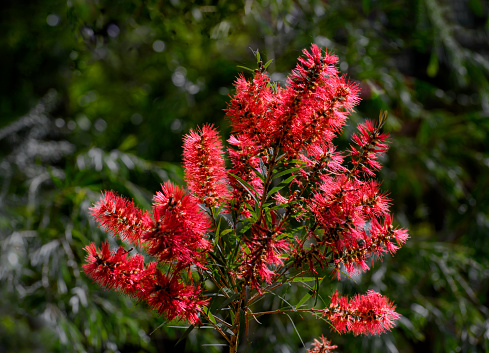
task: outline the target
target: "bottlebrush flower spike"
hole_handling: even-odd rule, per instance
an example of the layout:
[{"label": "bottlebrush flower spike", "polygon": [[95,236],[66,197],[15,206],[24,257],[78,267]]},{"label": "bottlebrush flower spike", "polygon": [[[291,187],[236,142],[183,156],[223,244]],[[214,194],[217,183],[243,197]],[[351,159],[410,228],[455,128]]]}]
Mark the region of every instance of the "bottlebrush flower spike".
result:
[{"label": "bottlebrush flower spike", "polygon": [[189,189],[201,202],[210,207],[220,205],[229,198],[229,192],[227,188],[227,177],[224,162],[222,146],[218,133],[212,125],[208,124],[203,126],[201,130],[190,130],[189,134],[184,137],[183,154],[185,177]]},{"label": "bottlebrush flower spike", "polygon": [[360,231],[367,221],[362,217],[361,204],[362,195],[360,192],[360,182],[355,179],[348,179],[344,174],[337,177],[323,176],[319,192],[312,197],[311,209],[315,215],[317,221],[324,231],[323,240],[327,243],[332,245],[336,250],[341,251],[343,247],[355,247],[357,241],[360,237]]},{"label": "bottlebrush flower spike", "polygon": [[153,199],[153,213],[155,220],[151,229],[142,236],[145,243],[147,252],[162,262],[175,261],[185,265],[195,264],[202,267],[202,261],[204,261],[204,251],[210,249],[210,243],[205,237],[210,228],[210,223],[208,217],[199,207],[195,199],[181,188],[168,182],[162,185],[162,191],[156,193]]},{"label": "bottlebrush flower spike", "polygon": [[250,81],[246,80],[244,76],[240,75],[235,83],[235,93],[226,110],[226,117],[230,120],[233,133],[250,138],[266,145],[269,144],[269,137],[273,132],[273,124],[270,124],[269,113],[270,115],[270,108],[273,103],[273,97],[270,85],[270,78],[263,73],[257,72]]},{"label": "bottlebrush flower spike", "polygon": [[336,56],[327,54],[323,55],[320,49],[313,44],[310,52],[303,50],[304,57],[300,57],[296,68],[288,79],[288,86],[277,93],[277,102],[272,121],[276,128],[278,139],[277,143],[281,146],[286,154],[291,157],[295,157],[300,151],[313,143],[322,142],[330,142],[336,134],[340,131],[346,120],[345,110],[352,110],[354,105],[359,102],[357,85],[346,82],[344,78],[337,75],[336,64],[338,60]]},{"label": "bottlebrush flower spike", "polygon": [[349,331],[355,335],[364,334],[372,334],[376,335],[390,330],[394,325],[394,321],[401,317],[394,311],[395,305],[386,298],[372,290],[369,290],[366,295],[357,295],[348,301],[348,296],[339,297],[338,293],[334,291],[330,307],[323,310],[323,317],[333,324],[334,328],[341,333]]},{"label": "bottlebrush flower spike", "polygon": [[121,196],[116,195],[113,191],[106,191],[100,201],[90,209],[92,215],[100,224],[103,229],[130,241],[133,245],[139,245],[141,241],[141,236],[152,227],[152,221],[147,211],[141,210],[135,206],[133,202]]},{"label": "bottlebrush flower spike", "polygon": [[145,266],[143,255],[137,254],[129,258],[128,253],[125,249],[119,248],[115,253],[111,253],[108,243],[102,244],[102,248],[99,251],[92,242],[86,247],[83,249],[87,251],[86,260],[87,264],[82,266],[84,272],[96,282],[109,289],[119,290],[133,297],[144,298],[147,293],[148,286],[151,286],[152,276],[156,267],[156,263],[152,262]]},{"label": "bottlebrush flower spike", "polygon": [[260,292],[259,279],[271,284],[275,272],[272,268],[282,264],[281,254],[289,250],[290,247],[286,240],[279,239],[280,235],[278,229],[273,232],[265,230],[259,226],[255,226],[252,230],[252,239],[242,239],[246,246],[242,250],[243,263],[240,267],[241,272],[240,275],[243,278]]},{"label": "bottlebrush flower spike", "polygon": [[331,341],[327,340],[327,338],[322,335],[320,339],[320,342],[318,339],[314,339],[313,346],[306,352],[311,353],[327,353],[331,352],[332,349],[336,349],[338,347],[335,345],[330,345]]},{"label": "bottlebrush flower spike", "polygon": [[[372,248],[372,252],[374,252],[381,256],[385,251],[383,247],[386,247],[388,251],[392,254],[396,252],[399,247],[406,242],[409,237],[406,230],[393,227],[391,218],[390,214],[385,217],[384,225],[381,225],[375,218],[372,222],[372,225],[370,230],[371,236],[369,240],[369,247]],[[397,246],[391,241],[396,240]]]},{"label": "bottlebrush flower spike", "polygon": [[339,152],[335,152],[335,148],[332,144],[328,144],[324,142],[319,142],[308,147],[305,151],[305,153],[299,155],[299,159],[304,162],[313,172],[317,172],[318,176],[323,173],[334,175],[337,175],[345,171],[345,168],[342,166],[343,158]]},{"label": "bottlebrush flower spike", "polygon": [[360,171],[362,171],[369,176],[373,176],[375,171],[379,170],[381,166],[377,159],[380,155],[386,151],[388,147],[386,143],[388,139],[388,135],[380,131],[380,125],[375,125],[369,121],[366,121],[365,123],[358,126],[359,133],[352,136],[353,140],[357,146],[350,145],[350,153],[353,164],[353,171],[355,175]]},{"label": "bottlebrush flower spike", "polygon": [[[259,193],[263,193],[263,181],[257,176],[253,170],[259,168],[259,159],[257,156],[262,148],[254,141],[244,136],[231,136],[228,140],[230,146],[228,150],[232,165],[229,173],[236,175],[251,185]],[[242,203],[246,202],[253,206],[254,206],[254,199],[249,193],[236,179],[231,177],[230,179],[230,183],[233,190],[233,197],[237,202],[237,209]],[[249,216],[249,212],[245,212],[247,216]]]},{"label": "bottlebrush flower spike", "polygon": [[176,318],[185,320],[193,324],[200,323],[198,314],[201,312],[203,306],[207,304],[209,300],[200,298],[201,291],[200,287],[190,284],[186,284],[176,275],[167,276],[160,271],[156,271],[154,280],[153,291],[147,296],[146,301],[154,310],[157,310],[159,314],[164,316],[168,320],[172,320]]},{"label": "bottlebrush flower spike", "polygon": [[361,186],[361,191],[362,197],[361,204],[363,208],[363,214],[368,218],[387,216],[389,211],[390,204],[390,200],[385,193],[381,191],[377,181],[373,180],[365,181]]}]

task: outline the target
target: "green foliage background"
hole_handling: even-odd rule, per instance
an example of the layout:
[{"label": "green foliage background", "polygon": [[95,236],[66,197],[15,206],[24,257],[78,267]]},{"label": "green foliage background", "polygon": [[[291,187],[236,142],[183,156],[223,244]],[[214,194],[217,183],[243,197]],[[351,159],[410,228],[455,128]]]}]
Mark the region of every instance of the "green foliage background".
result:
[{"label": "green foliage background", "polygon": [[[177,349],[197,352],[220,352],[219,339],[209,330],[196,330],[176,349],[174,344],[184,329],[165,326],[152,333],[163,321],[140,305],[94,285],[79,271],[85,254],[82,249],[90,240],[99,243],[107,237],[88,216],[88,209],[104,189],[114,189],[147,208],[160,182],[169,179],[182,184],[180,161],[182,136],[191,127],[211,121],[220,127],[223,137],[230,131],[223,112],[240,65],[254,67],[253,50],[259,49],[263,56],[274,61],[269,70],[274,80],[283,82],[302,50],[314,42],[340,56],[340,69],[362,88],[362,102],[339,144],[344,145],[356,122],[377,117],[381,109],[390,111],[387,126],[392,140],[380,177],[390,193],[397,224],[410,229],[411,241],[395,255],[353,281],[323,281],[322,298],[327,298],[333,287],[350,294],[374,289],[394,300],[403,316],[394,332],[378,337],[353,337],[331,333],[324,323],[305,317],[265,317],[251,326],[252,340],[241,348],[250,352],[297,352],[322,333],[339,345],[338,352],[489,352],[489,136],[489,5],[483,0],[340,0],[326,1],[257,0],[235,1],[78,0],[6,1],[0,10],[0,256],[0,352],[170,352]],[[276,296],[261,305],[273,308],[280,304]],[[303,292],[287,294],[300,299]]]}]

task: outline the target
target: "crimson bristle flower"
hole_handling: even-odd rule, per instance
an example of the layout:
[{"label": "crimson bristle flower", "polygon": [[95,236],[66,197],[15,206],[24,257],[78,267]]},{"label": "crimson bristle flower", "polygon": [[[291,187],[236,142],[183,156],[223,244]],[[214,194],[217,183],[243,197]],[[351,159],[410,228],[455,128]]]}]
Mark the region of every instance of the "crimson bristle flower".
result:
[{"label": "crimson bristle flower", "polygon": [[244,238],[243,240],[246,245],[242,250],[243,263],[240,267],[241,272],[240,275],[243,278],[260,292],[259,283],[259,279],[267,283],[271,283],[275,273],[274,268],[283,264],[281,254],[290,250],[290,246],[286,240],[280,239],[281,235],[278,228],[274,232],[263,229],[262,227],[255,225],[252,229],[252,234],[251,238]]},{"label": "crimson bristle flower", "polygon": [[202,310],[202,307],[208,303],[208,300],[200,298],[201,292],[200,287],[184,283],[180,277],[176,275],[168,276],[160,271],[156,271],[153,287],[153,290],[146,299],[147,304],[168,320],[172,320],[176,318],[185,320],[193,324],[200,323],[199,314]]},{"label": "crimson bristle flower", "polygon": [[345,168],[342,166],[343,158],[341,154],[335,151],[335,147],[331,144],[323,142],[320,142],[313,144],[306,149],[304,153],[299,155],[299,159],[304,162],[312,171],[316,170],[325,173],[336,175],[345,171]]},{"label": "crimson bristle flower", "polygon": [[245,136],[256,140],[263,144],[267,144],[271,135],[273,135],[273,127],[268,118],[270,111],[270,107],[273,102],[273,98],[272,91],[270,87],[270,78],[263,73],[257,72],[249,82],[244,76],[240,75],[235,83],[235,93],[226,110],[226,117],[230,120],[233,133]]},{"label": "crimson bristle flower", "polygon": [[139,245],[141,241],[141,236],[152,227],[152,221],[147,211],[139,209],[135,204],[124,197],[116,195],[113,191],[106,191],[103,195],[101,200],[90,209],[92,215],[99,223],[103,229],[130,241],[133,245]]},{"label": "crimson bristle flower", "polygon": [[227,177],[224,162],[222,147],[218,132],[211,124],[203,125],[202,129],[196,131],[190,130],[189,134],[184,137],[183,154],[185,177],[189,191],[203,203],[208,206],[216,206],[220,205],[229,198],[229,191],[227,188]]},{"label": "crimson bristle flower", "polygon": [[337,74],[336,65],[338,61],[338,57],[334,55],[327,55],[323,56],[320,48],[316,45],[312,43],[310,52],[304,48],[302,52],[304,56],[298,58],[298,63],[296,67],[288,78],[289,87],[298,92],[303,92],[309,90],[314,83],[314,80],[319,77],[324,79]]},{"label": "crimson bristle flower", "polygon": [[[232,166],[230,173],[238,176],[249,184],[260,194],[263,192],[263,181],[258,177],[254,171],[259,167],[259,159],[257,156],[261,148],[252,140],[243,136],[231,136],[228,140],[230,146],[228,149],[228,153],[231,160]],[[233,191],[233,199],[236,200],[237,208],[243,203],[247,203],[253,207],[254,205],[254,200],[250,193],[251,190],[247,190],[240,182],[231,176],[230,181]],[[249,215],[249,212],[245,211],[245,215]]]},{"label": "crimson bristle flower", "polygon": [[315,215],[318,222],[324,230],[324,240],[328,243],[340,248],[346,246],[355,246],[356,242],[360,235],[359,231],[364,225],[366,221],[362,216],[361,207],[361,201],[362,197],[360,183],[357,179],[348,179],[344,174],[337,177],[323,176],[319,192],[312,197],[311,209]]},{"label": "crimson bristle flower", "polygon": [[91,243],[83,249],[87,251],[86,260],[86,264],[82,266],[84,272],[97,283],[109,289],[113,289],[121,291],[130,296],[140,298],[144,298],[148,292],[148,286],[150,286],[152,281],[152,276],[156,267],[156,263],[152,262],[147,265],[144,262],[143,256],[139,254],[129,257],[128,252],[123,247],[118,248],[116,252],[111,252],[108,243],[103,243],[101,249],[97,249],[93,243]]},{"label": "crimson bristle flower", "polygon": [[262,72],[256,72],[251,80],[246,80],[243,76],[239,77],[235,84],[236,91],[226,111],[234,133],[251,139],[264,148],[282,148],[288,157],[295,157],[303,149],[315,143],[326,142],[331,142],[344,125],[346,120],[346,112],[352,111],[354,106],[359,102],[357,85],[350,83],[343,77],[338,75],[338,71],[336,67],[338,60],[336,56],[324,53],[314,43],[309,51],[305,49],[295,69],[288,77],[286,88],[277,87],[273,92],[270,83],[270,78]]},{"label": "crimson bristle flower", "polygon": [[382,154],[387,150],[388,146],[386,143],[388,139],[388,135],[380,131],[380,126],[376,125],[369,121],[364,122],[366,123],[358,125],[359,134],[353,134],[352,138],[356,146],[352,144],[350,146],[350,155],[352,159],[353,166],[356,175],[361,171],[367,175],[371,176],[375,175],[375,171],[380,170],[381,166],[377,159]]},{"label": "crimson bristle flower", "polygon": [[333,293],[330,307],[323,310],[323,317],[332,324],[335,329],[340,333],[347,332],[353,333],[355,335],[366,334],[378,335],[391,329],[394,325],[394,321],[401,317],[394,310],[396,306],[385,297],[370,289],[366,295],[356,295],[349,300],[347,296],[340,297],[336,291]]},{"label": "crimson bristle flower", "polygon": [[113,289],[138,299],[146,301],[148,305],[169,320],[176,318],[183,319],[194,324],[199,322],[198,315],[202,308],[209,301],[200,298],[201,290],[198,286],[184,283],[175,271],[170,277],[156,269],[156,263],[152,262],[146,265],[143,256],[139,254],[129,257],[128,252],[123,248],[118,248],[115,252],[111,252],[108,243],[103,243],[101,249],[97,249],[91,242],[85,249],[87,253],[86,258],[87,263],[82,266],[84,272],[96,282],[109,289]]},{"label": "crimson bristle flower", "polygon": [[[368,246],[372,248],[374,252],[381,256],[384,251],[385,253],[384,246],[392,254],[396,252],[399,247],[406,242],[409,237],[407,231],[403,229],[395,228],[392,224],[392,220],[390,215],[387,215],[382,226],[375,218],[372,222],[370,231],[371,237],[366,241]],[[396,244],[392,241],[395,240]]]},{"label": "crimson bristle flower", "polygon": [[204,258],[204,251],[210,249],[210,242],[205,238],[206,234],[210,229],[210,222],[206,214],[200,209],[196,199],[179,187],[168,182],[162,185],[162,191],[156,193],[153,199],[153,212],[155,220],[152,229],[143,235],[147,252],[162,262],[175,261],[185,264],[193,264],[203,267],[202,262]]},{"label": "crimson bristle flower", "polygon": [[331,345],[331,341],[327,340],[327,338],[322,335],[318,341],[318,339],[314,339],[313,345],[309,350],[308,348],[307,353],[329,353],[333,351],[330,351],[337,348],[337,346],[335,345]]},{"label": "crimson bristle flower", "polygon": [[362,184],[361,187],[362,198],[361,203],[363,210],[364,215],[369,218],[387,216],[389,211],[390,204],[390,200],[385,193],[380,190],[378,183],[374,180],[370,180]]},{"label": "crimson bristle flower", "polygon": [[370,256],[372,261],[376,258],[382,259],[384,254],[388,251],[393,254],[398,250],[400,246],[406,242],[409,237],[406,230],[393,227],[390,215],[386,215],[383,226],[376,218],[370,219],[370,228],[368,231],[370,237],[365,229],[356,233],[357,237],[356,241],[342,244],[338,242],[332,246],[334,254],[333,271],[333,275],[336,275],[340,280],[340,266],[343,264],[348,275],[356,274],[358,268],[364,271],[370,269],[366,263],[367,256]]},{"label": "crimson bristle flower", "polygon": [[338,60],[336,56],[323,53],[317,46],[313,44],[310,51],[303,50],[304,57],[300,57],[296,68],[288,79],[288,86],[284,89],[279,91],[277,99],[278,103],[272,119],[280,132],[280,145],[288,156],[296,156],[300,151],[313,143],[323,141],[330,142],[341,129],[345,123],[346,119],[345,111],[351,111],[358,102],[358,89],[356,85],[346,81],[343,77],[337,75],[336,64]]}]

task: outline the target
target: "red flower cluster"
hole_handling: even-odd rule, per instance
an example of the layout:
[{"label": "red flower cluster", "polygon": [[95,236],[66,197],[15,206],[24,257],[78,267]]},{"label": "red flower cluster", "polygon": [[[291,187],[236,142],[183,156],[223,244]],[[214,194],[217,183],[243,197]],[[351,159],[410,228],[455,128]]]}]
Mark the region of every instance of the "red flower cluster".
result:
[{"label": "red flower cluster", "polygon": [[220,205],[229,198],[229,192],[227,188],[227,177],[225,168],[221,142],[218,133],[212,125],[204,125],[203,129],[196,131],[190,130],[189,134],[184,137],[183,153],[185,172],[185,177],[188,185],[188,189],[207,206],[213,206]]},{"label": "red flower cluster", "polygon": [[[317,243],[324,245],[333,251],[335,259],[334,264],[335,272],[339,277],[340,265],[344,264],[346,271],[350,274],[354,273],[357,267],[365,271],[369,269],[366,263],[368,256],[381,255],[388,249],[393,254],[408,238],[407,232],[402,229],[394,229],[391,224],[391,217],[388,212],[389,200],[380,190],[377,182],[373,180],[363,181],[349,175],[341,174],[335,177],[327,175],[322,176],[318,191],[312,197],[310,209],[314,216],[318,225],[323,231],[321,237],[317,237]],[[380,225],[378,218],[384,218],[384,226]]]},{"label": "red flower cluster", "polygon": [[333,293],[330,307],[323,310],[323,315],[325,319],[331,322],[336,330],[340,332],[344,332],[351,331],[354,335],[365,334],[380,334],[391,329],[394,324],[393,322],[399,318],[399,314],[394,311],[395,305],[388,301],[388,299],[379,294],[371,290],[365,295],[357,295],[349,300],[347,296],[340,297],[336,291]]},{"label": "red flower cluster", "polygon": [[316,339],[314,340],[313,347],[307,350],[308,353],[330,353],[332,349],[334,349],[338,347],[335,345],[330,345],[331,343],[327,338],[322,335],[320,339],[320,341]]},{"label": "red flower cluster", "polygon": [[153,214],[155,221],[150,231],[146,232],[143,236],[148,254],[152,255],[161,262],[175,262],[177,267],[186,267],[192,265],[204,266],[201,263],[204,259],[202,252],[210,248],[210,242],[205,238],[205,234],[209,231],[210,225],[208,217],[201,211],[195,199],[178,186],[167,183],[162,186],[162,191],[156,193],[153,199]]},{"label": "red flower cluster", "polygon": [[270,267],[276,267],[283,264],[281,257],[281,253],[286,252],[290,247],[287,241],[281,238],[281,235],[277,228],[273,233],[259,226],[255,225],[252,230],[252,234],[251,239],[247,238],[243,238],[243,248],[242,248],[244,260],[241,266],[241,272],[239,275],[245,279],[245,281],[255,288],[260,292],[260,279],[270,284],[275,273]]},{"label": "red flower cluster", "polygon": [[369,121],[358,126],[359,134],[354,134],[352,138],[356,145],[350,145],[350,154],[352,158],[353,165],[352,172],[356,175],[361,171],[370,176],[373,176],[375,171],[380,169],[380,164],[377,160],[378,156],[387,150],[387,146],[386,142],[388,138],[387,134],[380,132],[380,129]]},{"label": "red flower cluster", "polygon": [[99,251],[94,244],[90,243],[85,249],[88,253],[86,257],[87,264],[83,265],[85,273],[100,284],[108,288],[120,291],[132,297],[146,301],[149,306],[170,320],[176,317],[181,318],[193,323],[199,322],[198,313],[207,301],[200,298],[201,289],[190,284],[186,284],[175,274],[169,277],[156,268],[156,263],[152,262],[147,265],[144,264],[143,256],[139,254],[129,257],[123,248],[119,248],[115,253],[111,253],[108,244],[104,243]]},{"label": "red flower cluster", "polygon": [[133,202],[123,197],[117,195],[111,191],[106,191],[98,204],[91,208],[92,215],[100,224],[103,229],[111,232],[115,235],[119,235],[123,239],[127,240],[133,244],[138,245],[141,241],[141,236],[152,227],[152,221],[149,215],[145,210],[141,210],[135,206]]},{"label": "red flower cluster", "polygon": [[87,264],[83,265],[84,272],[100,284],[110,289],[119,290],[133,297],[142,298],[146,296],[151,292],[152,284],[152,277],[156,269],[156,265],[155,261],[145,266],[143,256],[139,254],[129,257],[127,251],[120,247],[115,253],[111,253],[108,243],[103,244],[99,251],[94,244],[90,243],[85,249],[87,252],[86,260]]},{"label": "red flower cluster", "polygon": [[[333,138],[341,132],[347,117],[359,100],[357,86],[337,74],[337,58],[312,45],[310,51],[305,50],[284,88],[272,83],[261,62],[251,78],[239,77],[235,84],[236,91],[226,111],[234,134],[229,138],[227,151],[231,168],[226,172],[222,145],[217,131],[211,124],[190,132],[184,137],[183,152],[184,171],[189,191],[167,182],[153,198],[152,212],[141,210],[130,200],[106,191],[100,202],[90,209],[101,227],[144,251],[158,261],[145,264],[142,255],[129,256],[122,247],[113,254],[105,243],[99,251],[92,243],[85,248],[88,254],[84,271],[98,283],[144,301],[168,319],[183,319],[195,324],[204,316],[231,344],[236,344],[240,325],[240,314],[253,315],[250,306],[263,295],[286,283],[301,282],[302,276],[318,276],[320,269],[330,268],[339,278],[343,267],[348,274],[369,269],[366,261],[382,257],[386,252],[395,253],[408,238],[407,231],[393,226],[389,209],[390,201],[374,177],[380,167],[379,156],[387,150],[387,136],[382,130],[384,117],[376,124],[369,122],[360,125],[348,150],[342,154],[333,143]],[[376,292],[371,291],[349,299],[334,293],[328,309],[299,309],[320,314],[340,332],[350,331],[354,334],[379,334],[391,328],[398,317],[393,304]],[[314,343],[311,353],[328,352],[335,347],[323,337]],[[205,294],[213,298],[207,310],[202,309],[210,300],[204,299],[204,290],[216,292]],[[210,307],[217,308],[222,298],[224,307],[216,309],[217,317],[210,312]],[[199,275],[200,285],[193,279],[196,271]]]},{"label": "red flower cluster", "polygon": [[100,202],[91,209],[93,215],[103,228],[117,234],[134,245],[142,247],[150,254],[168,267],[167,273],[163,273],[157,268],[155,261],[145,265],[143,256],[138,254],[128,258],[128,252],[121,248],[112,254],[107,243],[103,244],[100,252],[92,243],[84,249],[88,252],[86,259],[87,263],[83,266],[84,272],[98,283],[108,288],[118,290],[126,294],[146,302],[153,308],[170,320],[177,317],[194,323],[198,322],[198,315],[206,301],[201,298],[201,290],[199,286],[194,286],[191,280],[184,281],[182,274],[193,265],[204,266],[205,259],[204,251],[209,249],[210,243],[205,237],[210,225],[208,219],[199,208],[195,199],[178,186],[167,183],[162,185],[162,191],[155,194],[153,208],[153,219],[146,211],[140,210],[131,201],[107,191]]},{"label": "red flower cluster", "polygon": [[336,56],[327,54],[323,56],[321,50],[313,44],[310,52],[303,50],[304,57],[300,57],[298,65],[288,79],[288,84],[285,88],[277,87],[276,92],[272,91],[270,78],[263,73],[257,72],[249,82],[241,75],[235,83],[236,92],[227,110],[227,115],[239,140],[250,140],[255,144],[265,148],[280,148],[290,157],[294,157],[305,148],[319,144],[331,142],[334,136],[340,131],[346,120],[345,112],[350,110],[359,102],[357,86],[348,82],[342,77],[337,74],[336,64],[338,60]]}]

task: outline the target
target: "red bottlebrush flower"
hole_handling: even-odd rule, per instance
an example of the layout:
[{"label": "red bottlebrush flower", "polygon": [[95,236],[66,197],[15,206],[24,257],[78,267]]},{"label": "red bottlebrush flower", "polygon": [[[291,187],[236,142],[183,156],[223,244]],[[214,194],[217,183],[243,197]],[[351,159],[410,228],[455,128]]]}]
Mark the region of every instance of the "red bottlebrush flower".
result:
[{"label": "red bottlebrush flower", "polygon": [[141,210],[135,206],[133,202],[121,196],[117,196],[113,191],[106,191],[99,203],[90,208],[92,215],[100,224],[103,229],[130,241],[133,245],[139,245],[142,235],[152,227],[152,221],[147,211]]},{"label": "red bottlebrush flower", "polygon": [[230,120],[232,128],[232,132],[255,140],[264,143],[269,139],[269,135],[273,135],[274,126],[268,117],[273,100],[269,77],[262,73],[257,71],[254,75],[252,80],[248,81],[243,76],[239,76],[235,84],[236,91],[226,110],[226,117]]},{"label": "red bottlebrush flower", "polygon": [[[370,232],[371,234],[369,247],[372,248],[372,252],[376,253],[381,256],[384,251],[384,245],[391,254],[395,253],[400,246],[406,242],[409,236],[406,230],[402,229],[394,228],[392,224],[392,220],[390,215],[386,215],[384,225],[381,225],[375,218],[372,222]],[[396,245],[391,241],[395,239],[398,245]]]},{"label": "red bottlebrush flower", "polygon": [[202,267],[202,263],[204,256],[203,251],[210,249],[210,242],[205,238],[205,234],[209,231],[210,225],[208,217],[199,207],[195,199],[179,187],[168,182],[162,185],[162,191],[157,193],[153,198],[154,202],[153,210],[155,221],[152,229],[143,235],[147,251],[151,255],[163,262],[176,260],[182,264],[194,264]]},{"label": "red bottlebrush flower", "polygon": [[360,201],[362,196],[360,192],[360,182],[355,179],[349,179],[344,174],[336,177],[323,176],[320,191],[313,196],[310,207],[315,216],[317,221],[325,231],[324,236],[324,241],[334,246],[338,252],[345,246],[349,248],[357,246],[357,239],[361,237],[360,230],[365,225],[365,220],[362,215]]},{"label": "red bottlebrush flower", "polygon": [[361,202],[365,216],[369,218],[387,216],[389,211],[390,204],[390,200],[385,193],[381,192],[379,186],[377,182],[373,180],[366,182],[361,186],[362,199]]},{"label": "red bottlebrush flower", "polygon": [[277,127],[280,145],[288,156],[294,157],[303,149],[313,143],[330,142],[346,121],[345,110],[352,110],[353,106],[358,103],[358,88],[353,84],[346,82],[343,77],[338,77],[336,67],[337,57],[327,54],[323,56],[321,50],[316,46],[312,44],[310,53],[304,49],[304,57],[299,58],[299,63],[288,80],[288,85],[285,89],[278,91],[276,108],[271,120]]},{"label": "red bottlebrush flower", "polygon": [[288,78],[288,81],[290,88],[298,92],[307,92],[317,77],[324,79],[337,74],[336,65],[338,61],[338,57],[334,55],[327,55],[323,56],[320,48],[316,44],[311,44],[311,53],[307,49],[303,49],[303,53],[304,57],[298,57],[299,62],[296,67]]},{"label": "red bottlebrush flower", "polygon": [[172,320],[176,318],[185,320],[193,324],[200,322],[198,315],[204,305],[208,304],[208,300],[200,298],[201,290],[198,286],[183,283],[181,279],[176,275],[168,276],[156,270],[154,283],[152,292],[148,294],[145,299],[149,306],[156,310],[168,320]]},{"label": "red bottlebrush flower", "polygon": [[307,147],[305,153],[299,155],[300,160],[304,161],[308,167],[314,170],[319,170],[324,173],[324,172],[335,175],[345,171],[346,169],[342,166],[343,158],[340,153],[336,152],[333,145],[321,142]]},{"label": "red bottlebrush flower", "polygon": [[281,234],[277,228],[274,232],[265,230],[256,225],[252,229],[252,235],[251,239],[244,238],[243,240],[246,244],[246,249],[243,247],[243,262],[240,268],[241,272],[240,275],[260,292],[258,278],[270,284],[275,273],[272,267],[282,264],[281,253],[288,251],[290,247],[287,241],[279,238]]},{"label": "red bottlebrush flower", "polygon": [[115,289],[123,292],[131,296],[140,298],[146,295],[148,285],[152,280],[152,276],[156,267],[156,263],[152,262],[146,266],[142,255],[138,254],[128,258],[128,252],[123,248],[119,248],[115,253],[111,253],[108,243],[102,244],[102,249],[98,250],[92,242],[87,247],[83,248],[87,251],[86,261],[88,263],[82,266],[84,272],[96,282],[110,289]]},{"label": "red bottlebrush flower", "polygon": [[[112,253],[106,243],[98,250],[92,242],[85,248],[87,255],[83,271],[100,284],[144,301],[168,320],[184,320],[196,326],[202,316],[224,336],[234,351],[241,315],[249,314],[249,308],[268,292],[308,276],[322,277],[320,270],[332,269],[339,279],[341,269],[350,275],[359,270],[368,271],[367,259],[381,258],[388,250],[392,255],[409,237],[405,230],[393,227],[389,212],[389,200],[372,177],[380,167],[379,156],[387,150],[387,135],[380,131],[388,115],[382,114],[377,125],[368,121],[360,125],[345,156],[337,151],[332,141],[343,129],[349,114],[359,102],[358,87],[339,74],[336,65],[339,59],[313,45],[300,57],[284,88],[272,83],[262,63],[250,79],[240,76],[235,83],[235,92],[226,110],[234,135],[228,139],[231,168],[226,174],[222,145],[216,128],[209,124],[189,132],[183,140],[184,172],[189,191],[168,182],[153,198],[152,216],[131,201],[106,191],[100,202],[91,208],[92,214],[102,227],[141,247],[160,262],[146,265],[141,255],[130,256],[122,247]],[[309,312],[324,317],[339,333],[378,334],[390,330],[399,317],[392,302],[374,291],[348,298],[335,291],[327,309],[299,308],[298,312]],[[210,312],[201,312],[212,296],[224,292],[223,309],[232,313],[215,319]],[[308,353],[326,353],[336,348],[323,336],[314,341]],[[217,233],[213,235],[208,210],[222,212],[214,219]],[[291,311],[279,309],[255,314]]]},{"label": "red bottlebrush flower", "polygon": [[388,139],[388,134],[380,132],[380,127],[374,125],[369,121],[364,122],[366,123],[358,125],[359,134],[353,134],[352,139],[358,147],[350,144],[350,154],[352,159],[354,174],[358,174],[359,169],[369,176],[373,176],[375,171],[380,169],[381,165],[377,160],[378,156],[385,152],[388,147],[386,143]]},{"label": "red bottlebrush flower", "polygon": [[[231,146],[236,146],[236,148],[231,147],[227,149],[231,160],[232,166],[229,173],[236,175],[248,183],[260,194],[263,192],[263,181],[257,176],[253,170],[259,168],[259,160],[257,156],[261,149],[254,141],[243,136],[232,136],[227,140]],[[249,193],[236,179],[231,176],[230,179],[230,183],[233,189],[233,197],[237,202],[237,208],[243,203],[247,203],[253,207],[254,203],[254,199]]]},{"label": "red bottlebrush flower", "polygon": [[[358,267],[365,271],[369,269],[365,261],[369,253],[373,262],[375,257],[382,259],[384,253],[388,251],[393,255],[397,250],[409,237],[406,230],[394,228],[391,223],[391,216],[386,214],[384,224],[382,226],[376,218],[370,219],[370,237],[364,229],[360,231],[355,241],[343,242],[338,242],[334,244],[333,249],[335,256],[333,273],[340,279],[340,265],[344,264],[346,272],[350,275],[355,273]],[[394,244],[394,239],[397,244]]]},{"label": "red bottlebrush flower", "polygon": [[227,188],[227,177],[224,162],[222,146],[218,133],[211,124],[203,126],[201,130],[196,131],[190,130],[190,133],[184,137],[183,153],[185,177],[189,190],[199,199],[208,206],[214,206],[221,205],[225,200],[229,198],[229,192]]},{"label": "red bottlebrush flower", "polygon": [[331,341],[327,340],[327,338],[322,335],[318,341],[318,339],[314,339],[313,346],[309,349],[306,351],[309,353],[327,353],[331,352],[332,349],[336,349],[338,347],[335,345],[330,345]]},{"label": "red bottlebrush flower", "polygon": [[323,314],[326,320],[330,321],[338,332],[343,332],[351,331],[354,335],[365,334],[380,334],[391,329],[394,325],[394,321],[399,318],[399,314],[394,311],[395,305],[386,298],[374,291],[369,290],[366,295],[357,295],[349,300],[347,296],[343,297],[339,297],[337,292],[333,293],[332,299],[330,307],[323,310]]}]

